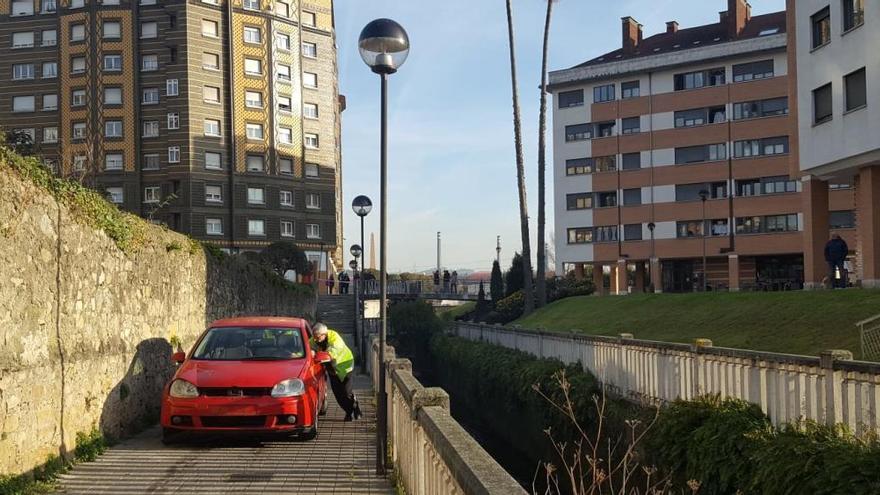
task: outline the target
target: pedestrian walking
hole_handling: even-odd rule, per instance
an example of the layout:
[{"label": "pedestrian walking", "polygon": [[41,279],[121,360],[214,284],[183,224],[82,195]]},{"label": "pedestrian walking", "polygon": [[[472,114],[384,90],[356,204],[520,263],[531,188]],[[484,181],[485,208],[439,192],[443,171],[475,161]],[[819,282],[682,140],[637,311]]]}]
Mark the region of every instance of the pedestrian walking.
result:
[{"label": "pedestrian walking", "polygon": [[449,289],[451,276],[448,270],[444,270],[443,273],[443,292],[445,293],[449,292]]},{"label": "pedestrian walking", "polygon": [[328,294],[332,295],[335,284],[334,279],[333,280],[334,275],[332,273],[328,273],[328,278],[326,281],[326,283]]},{"label": "pedestrian walking", "polygon": [[451,287],[452,293],[457,293],[458,291],[458,276],[457,271],[453,271],[451,275]]},{"label": "pedestrian walking", "polygon": [[357,399],[353,392],[352,375],[354,368],[354,357],[352,352],[347,346],[339,333],[330,329],[324,323],[316,323],[313,329],[313,336],[310,342],[314,348],[328,353],[333,360],[325,365],[333,393],[337,402],[346,413],[343,421],[351,421],[362,416]]},{"label": "pedestrian walking", "polygon": [[845,263],[849,250],[847,243],[837,234],[833,234],[831,238],[826,245],[824,251],[824,255],[829,267],[829,278],[831,282],[831,288],[847,288],[847,272]]}]

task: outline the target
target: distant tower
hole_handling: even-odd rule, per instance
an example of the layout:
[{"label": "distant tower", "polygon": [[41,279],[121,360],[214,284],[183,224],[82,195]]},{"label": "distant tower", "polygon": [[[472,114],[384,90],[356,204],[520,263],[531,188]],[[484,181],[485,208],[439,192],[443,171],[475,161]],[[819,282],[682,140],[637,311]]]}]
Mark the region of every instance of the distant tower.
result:
[{"label": "distant tower", "polygon": [[499,234],[496,239],[496,260],[500,266],[501,243],[501,237]]},{"label": "distant tower", "polygon": [[376,269],[375,246],[375,242],[374,233],[371,233],[370,238],[370,264],[369,268],[372,270]]}]

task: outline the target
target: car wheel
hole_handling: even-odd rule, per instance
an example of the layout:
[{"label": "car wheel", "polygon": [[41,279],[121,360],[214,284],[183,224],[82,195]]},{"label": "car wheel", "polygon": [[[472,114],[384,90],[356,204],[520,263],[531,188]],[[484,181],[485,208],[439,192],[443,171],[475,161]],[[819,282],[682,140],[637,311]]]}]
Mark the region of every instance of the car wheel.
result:
[{"label": "car wheel", "polygon": [[319,424],[318,415],[316,414],[314,419],[314,423],[312,427],[304,431],[300,436],[300,440],[305,441],[309,441],[313,440],[318,436]]},{"label": "car wheel", "polygon": [[181,431],[170,428],[164,427],[163,426],[162,431],[161,442],[165,445],[172,445],[180,442]]},{"label": "car wheel", "polygon": [[325,391],[319,412],[318,410],[318,416],[322,416],[326,415],[328,407],[326,389]]}]

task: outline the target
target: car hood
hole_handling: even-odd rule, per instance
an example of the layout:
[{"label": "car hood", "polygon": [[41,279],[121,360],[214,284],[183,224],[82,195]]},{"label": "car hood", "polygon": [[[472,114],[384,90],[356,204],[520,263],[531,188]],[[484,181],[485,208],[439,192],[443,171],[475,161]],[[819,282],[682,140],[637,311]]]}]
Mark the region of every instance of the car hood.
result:
[{"label": "car hood", "polygon": [[307,359],[298,359],[294,360],[260,361],[227,361],[187,360],[176,373],[176,378],[184,379],[198,387],[220,388],[227,387],[247,388],[256,387],[272,387],[282,380],[293,378],[300,378],[307,364]]}]

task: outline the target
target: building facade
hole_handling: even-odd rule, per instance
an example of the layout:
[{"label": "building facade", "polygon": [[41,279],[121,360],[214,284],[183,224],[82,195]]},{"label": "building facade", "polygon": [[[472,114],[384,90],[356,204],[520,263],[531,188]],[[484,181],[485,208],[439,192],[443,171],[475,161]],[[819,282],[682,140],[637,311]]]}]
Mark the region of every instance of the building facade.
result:
[{"label": "building facade", "polygon": [[[880,5],[876,2],[856,0],[788,0],[787,9],[790,29],[788,48],[792,77],[790,82],[791,93],[798,101],[793,121],[798,140],[797,149],[790,162],[792,176],[801,177],[804,185],[805,245],[805,275],[808,286],[821,286],[829,271],[822,252],[830,231],[844,221],[849,227],[845,238],[850,248],[853,267],[851,277],[866,287],[880,287],[880,76],[880,57],[877,53],[880,41]],[[854,195],[855,205],[840,203],[839,192],[843,187]]]},{"label": "building facade", "polygon": [[[665,32],[643,39],[642,27],[631,17],[622,19],[622,48],[569,69],[551,72],[550,79],[554,102],[554,184],[557,272],[593,277],[599,292],[724,290],[801,288],[804,282],[803,183],[790,177],[790,158],[793,144],[785,11],[753,17],[745,0],[729,0],[717,23],[683,30],[670,21]],[[828,193],[835,209],[852,211],[853,191],[843,189]],[[848,235],[849,224],[840,224],[842,234]]]},{"label": "building facade", "polygon": [[120,207],[234,252],[260,249],[275,241],[290,239],[306,251],[310,259],[326,267],[328,259],[341,256],[341,175],[340,120],[345,101],[338,94],[333,0],[54,0],[0,0],[0,120],[5,130],[30,134],[38,154],[61,175],[80,178],[103,192]]}]

